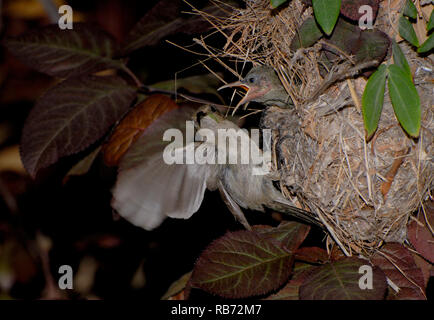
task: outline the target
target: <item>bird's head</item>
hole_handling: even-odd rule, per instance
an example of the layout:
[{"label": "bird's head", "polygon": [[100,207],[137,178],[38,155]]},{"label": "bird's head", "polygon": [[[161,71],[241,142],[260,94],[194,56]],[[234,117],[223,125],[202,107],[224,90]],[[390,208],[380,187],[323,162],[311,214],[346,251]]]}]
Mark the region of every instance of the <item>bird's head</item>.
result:
[{"label": "bird's head", "polygon": [[259,66],[253,68],[242,80],[227,84],[219,88],[219,90],[226,88],[240,87],[246,90],[246,94],[238,104],[237,107],[248,102],[253,101],[269,106],[273,105],[281,107],[289,107],[292,105],[292,101],[281,83],[273,68],[266,66]]}]

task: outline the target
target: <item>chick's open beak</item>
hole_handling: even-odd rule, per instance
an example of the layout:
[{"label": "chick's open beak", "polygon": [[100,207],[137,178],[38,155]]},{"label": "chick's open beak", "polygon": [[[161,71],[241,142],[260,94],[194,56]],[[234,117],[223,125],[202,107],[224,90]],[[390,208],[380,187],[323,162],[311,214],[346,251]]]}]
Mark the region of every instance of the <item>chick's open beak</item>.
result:
[{"label": "chick's open beak", "polygon": [[217,89],[217,90],[221,90],[227,88],[239,87],[245,90],[246,92],[245,96],[242,98],[236,106],[235,108],[237,108],[242,105],[248,102],[253,98],[249,97],[251,96],[251,93],[254,89],[242,81],[235,81],[237,82],[230,83],[223,86]]}]

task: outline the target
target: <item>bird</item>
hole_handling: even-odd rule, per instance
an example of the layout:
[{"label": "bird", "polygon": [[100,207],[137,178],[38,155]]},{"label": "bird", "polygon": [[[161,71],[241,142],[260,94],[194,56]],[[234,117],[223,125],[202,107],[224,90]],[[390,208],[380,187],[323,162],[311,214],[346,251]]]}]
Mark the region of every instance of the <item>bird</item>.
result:
[{"label": "bird", "polygon": [[266,107],[275,106],[282,108],[291,108],[294,106],[291,98],[283,86],[276,73],[272,67],[265,65],[261,65],[252,68],[242,80],[230,83],[217,89],[220,90],[227,88],[240,87],[247,91],[245,95],[236,106],[236,108],[251,101],[260,103]]},{"label": "bird", "polygon": [[[121,216],[135,225],[148,230],[156,229],[166,218],[188,219],[198,210],[204,198],[205,189],[219,190],[230,211],[246,229],[252,229],[241,208],[264,212],[266,207],[316,225],[321,226],[318,220],[312,213],[296,207],[274,186],[272,174],[253,174],[261,169],[262,164],[251,160],[247,163],[226,161],[233,150],[230,145],[223,162],[211,162],[186,161],[189,148],[196,153],[203,154],[207,159],[218,158],[227,142],[221,143],[209,141],[208,137],[212,131],[216,137],[220,128],[251,142],[247,133],[233,122],[226,119],[211,106],[207,105],[198,109],[186,108],[179,108],[166,113],[153,122],[130,148],[120,162],[117,180],[112,191],[112,206]],[[195,135],[187,134],[184,140],[162,141],[168,129],[187,130],[188,123],[194,123]],[[182,163],[167,163],[163,155],[180,156]],[[250,143],[254,152],[261,154],[258,144]],[[236,151],[241,149],[241,140],[237,140]],[[238,161],[242,152],[237,152]],[[167,152],[169,144],[172,148]],[[201,132],[208,133],[203,136]]]}]

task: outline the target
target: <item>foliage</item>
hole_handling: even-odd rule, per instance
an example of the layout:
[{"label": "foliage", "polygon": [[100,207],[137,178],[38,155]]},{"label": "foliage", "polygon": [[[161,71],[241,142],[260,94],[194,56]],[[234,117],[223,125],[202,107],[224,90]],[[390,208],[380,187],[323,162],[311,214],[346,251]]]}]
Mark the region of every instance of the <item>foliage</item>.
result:
[{"label": "foliage", "polygon": [[[30,113],[23,129],[21,144],[21,159],[28,173],[35,178],[40,171],[69,156],[94,148],[93,152],[67,175],[86,173],[101,150],[106,166],[118,166],[120,160],[148,127],[163,115],[177,108],[178,104],[169,97],[180,87],[193,94],[215,94],[215,83],[207,76],[194,76],[179,80],[176,87],[166,80],[146,87],[131,69],[128,60],[139,49],[156,45],[168,36],[182,33],[191,35],[203,32],[209,27],[197,17],[180,16],[178,5],[171,5],[170,1],[162,0],[145,15],[131,31],[122,44],[118,43],[108,34],[96,26],[83,23],[76,24],[73,30],[61,30],[56,26],[49,26],[5,41],[7,48],[18,58],[38,71],[57,78],[59,82],[41,96]],[[182,290],[201,290],[226,298],[262,297],[272,299],[382,299],[386,297],[387,277],[409,289],[400,295],[388,294],[388,298],[425,298],[420,272],[408,250],[400,244],[387,245],[370,261],[346,257],[338,257],[320,247],[303,246],[311,228],[296,222],[284,222],[276,227],[257,225],[250,231],[229,232],[213,241],[199,256],[192,272],[187,274],[166,294],[165,299]],[[378,1],[337,1],[312,0],[314,16],[304,21],[290,45],[293,50],[314,45],[322,37],[329,45],[338,48],[353,58],[355,63],[377,60],[380,65],[368,80],[362,101],[364,122],[368,140],[375,134],[380,119],[387,80],[390,97],[399,123],[410,136],[418,137],[420,128],[420,100],[412,79],[411,70],[406,58],[398,45],[392,41],[393,65],[380,64],[386,58],[391,40],[379,30],[361,30],[352,23],[344,21],[338,14],[355,21],[359,18],[358,7],[363,4],[371,4],[378,12]],[[408,2],[398,28],[402,36],[424,53],[432,49],[432,35],[420,47],[409,18],[415,18],[415,9]],[[420,233],[417,224],[409,229],[409,238],[415,248],[432,262],[432,248],[423,240],[432,238],[425,227],[422,240],[415,235]],[[359,285],[361,266],[373,267],[374,290],[362,290]],[[395,263],[411,274],[412,280],[407,282],[389,266]],[[224,14],[220,7],[211,4],[202,10],[213,15]],[[286,0],[270,0],[271,8],[278,9]],[[397,260],[390,264],[384,255],[390,255]],[[427,31],[432,30],[432,16]]]}]

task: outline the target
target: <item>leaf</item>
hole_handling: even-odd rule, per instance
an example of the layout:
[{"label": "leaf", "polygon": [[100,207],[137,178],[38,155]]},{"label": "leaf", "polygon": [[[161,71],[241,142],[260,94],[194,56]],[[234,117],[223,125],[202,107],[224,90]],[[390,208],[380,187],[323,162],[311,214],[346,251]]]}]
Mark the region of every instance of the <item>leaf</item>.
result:
[{"label": "leaf", "polygon": [[192,272],[188,272],[183,275],[177,280],[171,284],[166,293],[165,293],[161,299],[163,300],[167,300],[176,295],[186,288],[186,286],[191,276]]},{"label": "leaf", "polygon": [[192,286],[200,288],[208,292],[228,298],[241,298],[264,294],[276,289],[286,282],[292,270],[293,256],[278,243],[274,241],[262,237],[254,232],[246,231],[237,231],[239,232],[228,233],[222,237],[214,241],[202,254],[196,263],[192,276],[191,282]]},{"label": "leaf", "polygon": [[372,11],[372,22],[375,20],[378,12],[379,6],[379,1],[377,0],[342,0],[341,3],[340,13],[345,17],[354,21],[359,21],[359,20],[364,14],[363,12],[359,14],[359,8],[364,5],[367,5],[371,7]]},{"label": "leaf", "polygon": [[300,246],[307,236],[310,230],[310,227],[311,226],[297,222],[292,221],[288,222],[282,222],[279,226],[275,228],[267,226],[260,228],[254,225],[253,230],[257,232],[262,236],[269,237],[279,242],[289,250],[292,252],[296,251],[299,246]]},{"label": "leaf", "polygon": [[392,42],[392,46],[393,62],[399,67],[408,75],[410,79],[412,79],[412,75],[410,67],[406,58],[399,45],[393,40]]},{"label": "leaf", "polygon": [[299,288],[310,274],[312,272],[315,270],[315,266],[310,265],[302,263],[303,264],[295,263],[294,273],[289,282],[281,289],[277,293],[273,294],[266,298],[266,300],[299,300]]},{"label": "leaf", "polygon": [[346,258],[341,260],[323,265],[315,268],[305,280],[299,289],[300,299],[305,300],[379,300],[384,299],[387,287],[385,275],[379,268],[372,267],[372,272],[373,278],[372,282],[373,288],[364,290],[359,287],[359,280],[364,274],[359,272],[359,268],[366,265],[370,266],[367,261],[356,258]]},{"label": "leaf", "polygon": [[96,71],[112,68],[122,68],[121,62],[112,59],[114,54],[117,49],[116,44],[111,36],[96,27],[80,23],[74,23],[74,30],[60,30],[57,25],[51,25],[14,38],[10,38],[6,40],[6,46],[14,55],[25,63],[30,67],[47,74],[63,78],[92,73]]},{"label": "leaf", "polygon": [[89,154],[70,169],[66,175],[63,180],[63,184],[64,184],[68,181],[71,176],[79,176],[84,175],[89,171],[98,155],[101,150],[101,146],[99,146]]},{"label": "leaf", "polygon": [[[181,5],[183,1],[177,0],[161,0],[150,10],[146,14],[133,28],[127,37],[123,51],[126,55],[137,49],[147,46],[153,46],[159,44],[162,39],[174,34],[181,33],[190,35],[195,34],[202,33],[210,29],[212,25],[199,15],[182,15]],[[230,9],[231,3],[223,5],[212,4],[200,10],[215,17],[224,16],[231,10],[224,10],[228,5]]]},{"label": "leaf", "polygon": [[178,107],[176,103],[167,96],[160,94],[156,94],[147,98],[132,109],[128,114],[119,124],[114,131],[109,140],[103,147],[104,161],[107,166],[117,166],[123,155],[127,152],[129,148],[141,135],[146,128],[155,120],[165,113]]},{"label": "leaf", "polygon": [[417,19],[417,10],[414,4],[411,0],[407,0],[404,7],[403,13],[404,15],[413,19]]},{"label": "leaf", "polygon": [[38,171],[56,162],[61,158],[81,151],[102,137],[113,124],[128,110],[136,94],[135,89],[128,86],[123,79],[113,76],[105,77],[84,76],[76,78],[68,79],[52,88],[43,96],[39,100],[27,119],[23,131],[21,143],[21,157],[25,168],[34,178]]},{"label": "leaf", "polygon": [[198,94],[202,94],[206,93],[211,94],[218,96],[217,88],[220,84],[220,80],[216,78],[213,74],[204,74],[180,79],[164,81],[151,85],[150,87],[169,91],[173,92],[182,88],[192,93]]},{"label": "leaf", "polygon": [[[434,264],[434,237],[426,224],[425,220],[422,216],[419,220],[422,225],[413,220],[408,226],[407,231],[407,236],[409,240],[414,247],[423,257],[429,261]],[[428,202],[425,207],[426,213],[426,217],[430,225],[434,227],[434,204]]]},{"label": "leaf", "polygon": [[434,9],[433,9],[430,16],[429,21],[427,25],[427,32],[430,32],[434,27]]},{"label": "leaf", "polygon": [[388,36],[384,32],[377,30],[363,30],[361,33],[356,51],[355,52],[355,60],[360,63],[369,61],[376,60],[380,63],[383,61],[387,54],[390,45],[390,41]]},{"label": "leaf", "polygon": [[381,64],[377,71],[372,74],[369,79],[364,90],[362,98],[362,110],[367,139],[367,140],[371,140],[370,139],[377,129],[383,105],[386,79],[387,73],[387,67]]},{"label": "leaf", "polygon": [[419,42],[416,34],[412,24],[403,16],[400,16],[399,21],[398,27],[400,36],[406,40],[411,44],[416,47],[419,47]]},{"label": "leaf", "polygon": [[[361,29],[354,25],[348,22],[343,19],[339,19],[335,27],[331,36],[325,42],[330,43],[337,47],[346,53],[352,55],[355,53],[359,45],[359,41],[361,33]],[[331,54],[331,52],[326,51],[331,60],[335,54]],[[335,51],[332,46],[331,51]]]},{"label": "leaf", "polygon": [[301,47],[306,48],[311,46],[323,36],[323,34],[319,28],[314,18],[310,17],[310,18],[306,19],[298,29],[296,34],[292,40],[290,47],[291,50],[295,51]]},{"label": "leaf", "polygon": [[425,53],[431,51],[434,47],[434,33],[432,34],[431,34],[423,44],[418,48],[417,52],[420,53]]},{"label": "leaf", "polygon": [[270,0],[270,4],[272,9],[274,9],[278,7],[284,3],[288,1],[289,0]]},{"label": "leaf", "polygon": [[424,291],[424,282],[423,275],[420,269],[417,267],[411,254],[407,249],[400,244],[396,243],[387,243],[380,251],[384,254],[375,253],[371,259],[373,264],[381,268],[386,275],[395,285],[399,287],[399,293],[395,293],[394,295],[388,297],[388,299],[406,300],[410,299],[415,300],[426,299]]},{"label": "leaf", "polygon": [[330,35],[337,21],[339,15],[341,0],[312,0],[313,8],[315,17],[318,23],[321,27],[324,32],[328,35]]},{"label": "leaf", "polygon": [[317,247],[304,247],[298,249],[295,254],[295,259],[300,261],[317,264],[322,264],[328,262],[330,259],[328,253],[324,249]]},{"label": "leaf", "polygon": [[396,65],[389,65],[388,70],[388,83],[389,93],[396,116],[401,125],[408,134],[413,137],[418,137],[421,123],[421,112],[420,99],[417,91],[412,81],[408,78],[407,74]]}]

